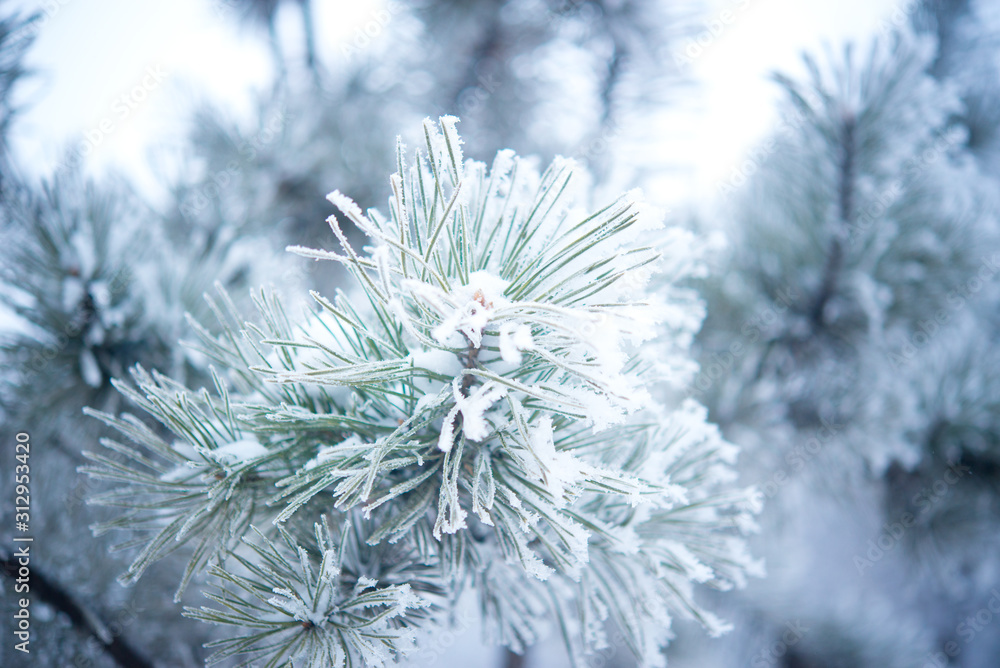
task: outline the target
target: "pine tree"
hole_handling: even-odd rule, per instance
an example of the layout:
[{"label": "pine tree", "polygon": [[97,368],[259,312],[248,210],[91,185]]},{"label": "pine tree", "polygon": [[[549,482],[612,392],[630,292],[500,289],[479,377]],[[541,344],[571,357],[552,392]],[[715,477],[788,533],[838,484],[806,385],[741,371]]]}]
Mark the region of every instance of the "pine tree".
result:
[{"label": "pine tree", "polygon": [[4,178],[0,183],[2,187],[12,167],[9,154],[8,136],[11,124],[19,109],[14,100],[14,88],[29,73],[23,62],[25,53],[33,42],[35,31],[35,25],[39,17],[36,13],[26,16],[16,11],[9,13],[5,10],[0,22],[0,166]]},{"label": "pine tree", "polygon": [[753,528],[746,491],[731,487],[735,448],[722,440],[695,402],[664,406],[655,397],[657,368],[642,347],[671,309],[692,307],[667,289],[658,301],[644,283],[664,252],[667,267],[682,268],[692,240],[672,233],[666,250],[646,245],[659,220],[631,193],[587,215],[587,180],[572,163],[559,158],[542,174],[510,151],[499,152],[491,168],[463,157],[454,117],[424,123],[426,146],[409,161],[400,143],[388,214],[363,210],[337,190],[328,199],[369,238],[365,252],[356,250],[334,215],[327,219],[341,247],[338,252],[292,247],[301,256],[343,264],[355,285],[332,298],[312,293],[320,308],[293,324],[274,292],[258,293],[256,322],[243,324],[225,292],[213,299],[222,333],[199,332],[198,350],[212,360],[214,392],[190,390],[160,374],[135,368],[132,383],[115,383],[129,399],[171,433],[165,437],[137,417],[90,411],[127,437],[127,442],[103,439],[108,454],[90,454],[89,475],[119,483],[94,501],[126,508],[124,515],[102,528],[136,531],[139,553],[123,580],[134,581],[156,560],[186,544],[190,561],[177,593],[208,572],[217,586],[210,605],[186,610],[194,618],[247,630],[220,643],[214,661],[239,654],[262,665],[377,665],[407,652],[420,631],[447,623],[447,613],[464,590],[474,590],[491,639],[519,651],[536,640],[542,619],[555,620],[575,661],[608,643],[607,622],[644,665],[663,665],[671,618],[678,614],[697,619],[714,635],[728,627],[695,601],[693,585],[736,587],[760,567],[746,556],[740,534]]},{"label": "pine tree", "polygon": [[[115,412],[122,407],[110,381],[138,363],[158,368],[193,383],[210,378],[202,361],[176,344],[187,328],[185,314],[208,315],[202,295],[215,281],[241,294],[267,274],[275,274],[271,249],[225,225],[168,237],[171,228],[120,179],[89,180],[76,168],[65,168],[37,184],[12,167],[4,172],[0,213],[4,243],[0,253],[0,304],[6,317],[0,337],[0,356],[4,370],[0,383],[0,409],[4,416],[4,442],[13,443],[14,432],[27,431],[36,444],[31,461],[35,475],[32,530],[38,539],[52,545],[34,564],[34,573],[49,585],[35,600],[53,611],[54,624],[37,624],[37,660],[55,664],[102,660],[103,653],[113,657],[120,647],[143,646],[176,665],[188,663],[185,651],[172,646],[171,627],[160,624],[164,611],[150,611],[150,624],[111,635],[107,627],[124,617],[133,620],[143,598],[156,599],[164,581],[150,578],[139,591],[115,587],[116,572],[126,565],[121,556],[107,556],[107,543],[90,540],[87,525],[98,518],[83,503],[93,488],[75,470],[87,461],[80,454],[99,426],[81,412],[87,405]],[[4,478],[3,490],[12,495],[13,478]],[[184,629],[184,634],[206,640],[211,636]],[[66,617],[74,623],[70,629],[61,624]],[[18,28],[22,35],[32,24]]]},{"label": "pine tree", "polygon": [[[281,0],[220,0],[223,9],[231,9],[239,12],[245,20],[263,25],[267,30],[270,44],[276,65],[281,79],[287,75],[285,68],[285,58],[282,52],[277,32],[277,15],[281,4]],[[304,39],[306,46],[306,64],[312,73],[317,76],[319,64],[316,57],[315,38],[313,22],[311,0],[296,0],[302,14]]]},{"label": "pine tree", "polygon": [[[15,434],[24,431],[31,436],[30,468],[31,532],[47,549],[35,552],[31,562],[31,659],[41,664],[104,665],[113,660],[139,667],[147,664],[134,641],[136,628],[126,629],[134,618],[135,600],[113,584],[105,545],[88,539],[86,525],[93,517],[85,511],[75,468],[83,462],[79,446],[90,425],[80,410],[85,403],[116,406],[109,378],[139,360],[160,364],[170,357],[136,294],[138,283],[125,256],[131,252],[141,207],[123,184],[112,182],[99,187],[69,170],[38,186],[25,177],[8,150],[7,133],[21,109],[13,100],[18,84],[29,73],[22,60],[39,29],[40,15],[7,14],[0,22],[0,169],[0,233],[5,241],[0,252],[0,307],[3,318],[0,348],[3,370],[0,380],[1,437],[4,443],[15,443]],[[4,526],[0,554],[0,605],[5,616],[13,615],[18,597],[6,579],[19,577],[20,562],[9,553],[14,525]],[[8,642],[0,650],[0,663],[19,666],[25,656]],[[5,498],[15,498],[14,475],[4,475],[0,487]],[[14,447],[4,447],[3,472],[15,473]],[[154,632],[143,635],[153,648],[163,650]],[[149,581],[144,593],[155,591],[155,581]],[[162,650],[162,656],[174,660],[177,654]]]},{"label": "pine tree", "polygon": [[[212,382],[203,356],[176,344],[186,329],[185,311],[217,333],[202,295],[218,278],[243,313],[248,309],[245,285],[265,282],[284,287],[306,280],[323,292],[332,291],[344,273],[323,268],[333,263],[271,264],[269,256],[288,242],[317,244],[315,223],[333,210],[322,197],[328,183],[338,183],[368,206],[388,193],[378,166],[393,159],[386,132],[428,112],[463,111],[476,130],[465,134],[485,152],[508,145],[543,153],[599,154],[581,148],[594,136],[599,140],[602,166],[606,144],[635,102],[670,87],[639,85],[640,81],[673,82],[653,52],[664,49],[678,25],[676,9],[627,3],[531,3],[521,8],[525,24],[511,25],[502,6],[444,2],[388,6],[391,16],[383,34],[324,67],[314,67],[310,82],[297,82],[297,69],[275,48],[278,70],[286,73],[262,103],[256,128],[228,122],[226,109],[207,109],[197,117],[177,183],[163,213],[131,194],[127,182],[90,182],[70,169],[37,186],[31,179],[9,180],[18,167],[4,165],[4,182],[13,197],[3,210],[5,267],[32,266],[38,271],[7,273],[2,294],[25,318],[4,323],[2,406],[8,426],[28,425],[50,445],[34,461],[48,476],[38,485],[39,535],[55,546],[39,567],[83,605],[89,619],[110,621],[142,608],[142,623],[131,623],[121,639],[172,665],[197,665],[198,644],[217,632],[210,628],[193,629],[167,606],[148,606],[183,575],[183,554],[167,560],[136,587],[124,590],[111,586],[114,571],[124,567],[120,551],[106,557],[107,536],[81,547],[88,522],[107,520],[110,511],[85,508],[82,500],[98,484],[73,473],[97,424],[78,410],[84,403],[114,413],[121,407],[109,381],[134,363],[156,369],[189,386]],[[64,614],[38,626],[47,653],[38,658],[51,663],[109,662],[92,639],[62,625]],[[594,116],[551,105],[552,64],[565,63],[566,55],[575,55],[573,81],[583,81],[601,112]],[[100,268],[82,277],[69,258],[82,249],[101,257]],[[265,9],[257,16],[272,29],[275,3],[225,2],[216,4],[228,16],[238,3]],[[577,57],[610,44],[618,55],[606,73],[599,59]],[[557,137],[544,128],[521,123],[530,116],[573,131]],[[546,54],[534,75],[513,66],[542,51]],[[38,32],[12,22],[10,35],[19,39]],[[364,243],[350,221],[341,216],[346,234],[356,243]],[[26,41],[5,43],[4,55],[23,52]],[[190,639],[189,647],[170,641],[178,636]]]},{"label": "pine tree", "polygon": [[966,146],[983,165],[984,171],[995,176],[1000,168],[1000,135],[996,132],[1000,122],[998,114],[1000,90],[996,83],[1000,74],[1000,66],[996,61],[996,35],[1000,25],[1000,16],[992,3],[966,0],[922,0],[912,6],[912,23],[917,32],[932,35],[937,43],[937,50],[930,71],[935,78],[945,81],[957,91],[963,102],[963,108],[958,120],[967,130]]},{"label": "pine tree", "polygon": [[[245,294],[247,283],[268,270],[270,252],[250,239],[225,239],[224,231],[199,243],[192,235],[176,246],[160,236],[155,213],[143,205],[122,182],[92,183],[77,172],[65,171],[38,186],[8,180],[3,199],[4,237],[1,302],[15,318],[0,340],[0,352],[6,371],[0,399],[10,443],[15,431],[28,430],[36,444],[31,464],[39,473],[33,486],[33,532],[38,539],[65,548],[51,548],[34,564],[36,573],[85,611],[78,620],[133,619],[143,597],[155,598],[164,581],[151,578],[140,591],[125,592],[114,585],[115,570],[124,567],[120,556],[108,558],[106,542],[90,542],[86,526],[96,518],[83,501],[95,489],[75,469],[86,461],[80,453],[89,439],[96,438],[97,425],[81,412],[86,404],[115,412],[122,407],[110,381],[137,363],[158,367],[196,383],[210,377],[202,361],[176,344],[186,327],[185,312],[204,313],[202,295],[216,281]],[[38,640],[40,660],[60,663],[93,658],[85,633],[102,637],[102,643],[128,644],[129,639],[96,632],[86,624],[73,622],[85,635],[72,634],[58,624],[44,625]],[[170,647],[169,627],[152,623],[127,635],[145,637],[144,647],[156,648],[165,660],[183,661]],[[39,598],[61,613],[70,614],[70,604]]]},{"label": "pine tree", "polygon": [[714,399],[723,422],[737,421],[772,402],[795,429],[806,432],[822,427],[821,417],[836,416],[849,424],[838,440],[855,441],[854,450],[878,472],[895,460],[912,465],[921,455],[903,435],[913,415],[898,399],[894,386],[923,336],[921,328],[941,310],[950,310],[949,295],[977,271],[982,261],[982,249],[995,238],[989,197],[975,166],[963,148],[964,131],[953,122],[962,106],[950,87],[937,83],[928,73],[934,43],[902,34],[876,46],[860,66],[850,53],[827,74],[811,57],[806,60],[810,80],[804,85],[779,75],[788,95],[787,120],[761,173],[739,195],[732,233],[732,264],[745,283],[730,277],[721,281],[718,308],[710,308],[704,346],[706,354],[724,354],[729,341],[711,341],[712,332],[742,331],[744,347],[735,369],[715,380],[704,374],[691,389]]},{"label": "pine tree", "polygon": [[[766,160],[742,189],[728,183],[731,249],[719,262],[731,270],[710,282],[707,323],[700,336],[702,367],[690,390],[704,399],[730,438],[753,451],[751,475],[768,506],[765,555],[774,567],[765,591],[749,592],[743,618],[763,619],[761,635],[744,637],[733,655],[746,658],[781,641],[785,619],[798,619],[813,630],[787,651],[784,665],[920,666],[956,636],[966,603],[989,579],[992,525],[969,504],[994,507],[996,487],[988,474],[970,484],[967,465],[992,457],[997,432],[991,412],[998,399],[988,341],[995,339],[996,290],[987,276],[997,242],[997,203],[972,136],[962,85],[934,72],[941,62],[935,39],[903,29],[883,36],[862,61],[850,50],[829,64],[807,57],[805,81],[778,75],[787,97],[781,129],[766,143]],[[936,485],[948,488],[947,496],[928,492]]]},{"label": "pine tree", "polygon": [[[542,0],[519,3],[499,2],[475,3],[435,0],[431,2],[392,2],[374,13],[320,70],[319,81],[302,82],[292,70],[261,97],[254,122],[247,128],[231,120],[225,108],[207,107],[198,113],[169,213],[171,223],[195,220],[203,226],[244,224],[255,230],[278,228],[292,244],[320,244],[315,220],[336,212],[323,198],[329,183],[338,183],[364,207],[375,206],[390,194],[378,166],[394,158],[383,138],[425,116],[450,114],[463,117],[465,139],[477,154],[490,155],[505,147],[550,159],[556,154],[579,157],[592,171],[606,175],[614,166],[615,146],[635,129],[646,127],[641,118],[669,101],[685,79],[675,66],[669,52],[689,28],[697,4]],[[239,2],[268,11],[276,2]],[[353,236],[353,223],[342,217],[345,233]]]}]

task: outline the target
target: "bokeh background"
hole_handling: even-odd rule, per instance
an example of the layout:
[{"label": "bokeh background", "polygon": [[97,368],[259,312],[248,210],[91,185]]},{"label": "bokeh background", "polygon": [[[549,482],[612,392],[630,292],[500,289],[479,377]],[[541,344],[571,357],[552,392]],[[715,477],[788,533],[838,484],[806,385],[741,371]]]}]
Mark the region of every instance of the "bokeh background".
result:
[{"label": "bokeh background", "polygon": [[[741,482],[757,485],[764,508],[753,547],[769,574],[737,592],[702,592],[735,630],[716,640],[687,620],[676,620],[668,665],[686,667],[994,667],[1000,665],[1000,212],[1000,3],[985,0],[852,1],[494,0],[49,0],[40,3],[0,1],[0,147],[2,312],[2,498],[12,498],[13,433],[31,431],[36,558],[32,567],[73,604],[36,606],[32,664],[39,666],[141,665],[102,647],[93,634],[158,666],[201,666],[216,630],[182,617],[172,598],[182,560],[162,562],[132,588],[116,584],[130,551],[107,552],[114,540],[87,529],[103,515],[84,501],[98,488],[75,471],[102,431],[81,407],[121,408],[110,381],[138,362],[194,384],[205,381],[205,360],[176,343],[190,332],[184,313],[206,322],[203,294],[219,281],[237,296],[269,283],[293,296],[336,288],[338,274],[282,252],[286,244],[330,245],[326,193],[338,188],[366,207],[385,203],[396,134],[413,141],[424,117],[457,114],[468,155],[488,161],[502,147],[547,160],[558,154],[580,159],[593,173],[595,202],[636,186],[676,224],[693,229],[709,241],[711,273],[696,284],[705,301],[706,320],[694,348],[701,366],[688,388],[741,451]],[[439,665],[513,665],[516,660],[481,644],[475,619],[458,615],[453,633],[438,639]],[[547,668],[567,662],[557,640],[530,649],[522,665]],[[633,666],[625,648],[610,647],[587,666]],[[4,636],[15,604],[10,578],[0,578]],[[10,506],[4,503],[0,545],[11,546]],[[5,638],[0,664],[24,664]]]}]

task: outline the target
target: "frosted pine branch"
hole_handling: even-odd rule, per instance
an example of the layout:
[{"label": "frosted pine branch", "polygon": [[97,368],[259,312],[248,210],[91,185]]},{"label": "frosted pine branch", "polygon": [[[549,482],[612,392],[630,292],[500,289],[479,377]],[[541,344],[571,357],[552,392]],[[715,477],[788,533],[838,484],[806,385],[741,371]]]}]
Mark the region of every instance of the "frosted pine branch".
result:
[{"label": "frosted pine branch", "polygon": [[[194,392],[138,370],[139,391],[122,389],[178,439],[173,445],[140,429],[136,420],[101,416],[140,447],[105,442],[132,462],[96,455],[92,474],[124,483],[103,501],[146,500],[113,526],[158,531],[132,568],[132,577],[183,540],[196,545],[189,572],[192,576],[210,566],[224,590],[212,599],[230,611],[191,611],[200,619],[260,629],[259,633],[224,643],[224,656],[245,651],[272,661],[381,661],[404,650],[404,585],[423,591],[431,605],[411,619],[417,627],[444,622],[443,610],[470,586],[480,598],[491,638],[519,651],[535,640],[544,621],[555,619],[576,661],[603,645],[605,622],[616,624],[644,665],[662,665],[672,615],[688,615],[718,634],[727,627],[697,603],[695,585],[738,587],[760,567],[747,556],[740,534],[753,529],[746,490],[732,489],[735,448],[722,440],[698,405],[661,406],[656,382],[665,367],[680,368],[702,308],[686,289],[648,280],[663,265],[677,282],[697,271],[677,234],[662,232],[660,219],[632,192],[588,214],[586,176],[570,161],[558,159],[542,173],[509,151],[500,151],[491,167],[463,158],[454,118],[424,123],[425,147],[410,159],[399,143],[388,214],[363,210],[339,191],[328,196],[342,214],[329,219],[338,250],[289,249],[308,258],[342,263],[356,285],[331,297],[313,293],[318,309],[295,324],[269,292],[255,297],[259,318],[243,325],[225,294],[211,303],[223,331],[218,337],[197,326],[197,348],[219,367],[215,392]],[[349,630],[364,618],[332,612],[352,607],[345,592],[317,595],[312,574],[324,571],[327,537],[310,549],[302,542],[323,513],[337,527],[351,526],[353,551],[336,551],[337,571],[392,585],[371,601],[400,613],[383,617],[377,641]],[[356,249],[340,227],[345,218],[368,236],[369,247]],[[243,540],[253,525],[257,542]]]}]

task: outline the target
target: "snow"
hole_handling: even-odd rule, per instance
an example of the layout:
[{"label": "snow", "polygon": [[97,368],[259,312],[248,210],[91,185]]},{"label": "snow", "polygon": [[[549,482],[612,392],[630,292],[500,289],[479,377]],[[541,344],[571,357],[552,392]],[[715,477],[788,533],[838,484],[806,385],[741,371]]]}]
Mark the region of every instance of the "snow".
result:
[{"label": "snow", "polygon": [[463,396],[460,379],[456,377],[453,381],[454,406],[445,418],[439,439],[439,449],[445,452],[451,451],[454,441],[455,420],[460,413],[462,417],[462,429],[465,436],[469,439],[476,441],[483,441],[491,434],[491,426],[485,415],[492,405],[506,394],[506,388],[490,381],[474,389],[468,397]]},{"label": "snow", "polygon": [[529,447],[534,459],[529,458],[525,461],[533,475],[545,484],[547,490],[558,507],[565,507],[567,492],[586,477],[589,467],[567,452],[558,452],[555,447],[551,415],[544,415],[529,427]]},{"label": "snow", "polygon": [[687,547],[682,544],[675,541],[664,540],[659,543],[659,546],[669,552],[675,561],[675,565],[681,569],[692,581],[701,583],[708,582],[714,575],[711,569],[706,566],[693,555]]},{"label": "snow", "polygon": [[461,371],[463,367],[461,360],[454,353],[439,349],[423,349],[410,353],[414,366],[425,370],[433,374],[449,377],[457,376]]},{"label": "snow", "polygon": [[[310,340],[321,342],[325,345],[336,350],[345,348],[347,343],[343,341],[339,325],[335,317],[324,309],[310,313],[303,321],[298,324],[296,340],[305,342]],[[322,368],[328,365],[330,360],[325,352],[319,349],[313,349],[297,347],[294,354],[297,362],[311,368]]]},{"label": "snow", "polygon": [[443,345],[455,347],[464,346],[464,341],[458,334],[463,334],[473,347],[479,348],[482,341],[483,331],[492,318],[494,311],[511,303],[502,295],[510,282],[483,270],[470,273],[468,283],[455,289],[449,294],[442,293],[442,300],[447,306],[442,309],[443,321],[433,331],[434,338]]},{"label": "snow", "polygon": [[321,562],[319,577],[320,581],[328,585],[334,583],[334,579],[340,575],[341,570],[338,564],[338,556],[335,550],[328,548],[323,551],[323,558]]},{"label": "snow", "polygon": [[[284,349],[291,355],[295,370],[308,370],[323,369],[338,365],[340,363],[312,342],[318,343],[333,350],[351,350],[335,316],[325,309],[308,313],[296,326],[293,337],[295,341],[308,345],[291,347]],[[322,402],[331,399],[341,407],[348,406],[354,391],[350,386],[319,383],[319,380],[300,381],[301,389],[313,399]],[[267,366],[273,369],[284,370],[284,363],[276,350],[267,355]]]},{"label": "snow", "polygon": [[73,312],[83,300],[85,293],[85,288],[84,283],[78,276],[68,275],[63,279],[62,288],[62,307],[65,312]]},{"label": "snow", "polygon": [[76,273],[85,279],[92,278],[97,267],[97,256],[91,226],[83,226],[74,232],[70,238],[70,246],[75,252],[75,257],[71,260],[75,265]]},{"label": "snow", "polygon": [[[437,169],[442,174],[450,174],[453,183],[457,183],[462,174],[455,171],[452,167],[452,155],[455,164],[461,167],[464,161],[461,146],[462,142],[457,132],[457,123],[459,119],[453,116],[441,116],[440,122],[445,134],[440,131],[437,124],[429,118],[425,118],[423,124],[426,135],[433,150]],[[450,138],[450,152],[449,145],[445,138],[446,134]]]},{"label": "snow", "polygon": [[[507,556],[528,593],[543,591],[537,581],[557,576],[550,593],[565,599],[574,579],[585,590],[602,573],[586,571],[591,558],[618,559],[637,588],[656,587],[655,575],[664,575],[678,594],[670,608],[692,609],[690,582],[708,582],[723,588],[743,575],[738,553],[721,547],[720,529],[731,532],[729,496],[716,501],[707,486],[725,480],[733,451],[704,422],[705,412],[692,404],[654,428],[664,410],[652,402],[640,344],[658,334],[670,339],[668,360],[685,357],[672,331],[655,328],[658,319],[673,323],[683,336],[703,315],[698,302],[671,288],[656,300],[661,284],[649,284],[656,251],[627,249],[611,229],[637,213],[634,192],[588,220],[582,198],[562,197],[587,181],[583,175],[562,189],[573,163],[559,160],[541,177],[532,164],[501,151],[498,173],[488,177],[478,164],[451,165],[445,153],[460,150],[452,119],[430,138],[440,174],[469,178],[451,218],[433,219],[401,177],[393,220],[368,212],[336,190],[327,198],[372,237],[358,309],[339,291],[334,307],[307,315],[289,335],[298,343],[285,356],[272,352],[265,362],[297,386],[279,400],[263,395],[239,397],[273,407],[288,427],[274,442],[301,435],[296,426],[325,420],[324,408],[349,418],[311,449],[288,451],[293,472],[284,481],[308,484],[317,504],[343,498],[346,512],[381,498],[391,504],[406,491],[384,473],[393,466],[406,467],[399,479],[423,486],[412,498],[432,505],[411,516],[436,539],[465,530],[470,512],[492,527],[499,540],[465,542],[483,564]],[[321,625],[339,613],[340,558],[346,558],[343,572],[359,574],[353,595],[365,594],[361,607],[388,606],[393,615],[424,604],[409,587],[377,584],[402,581],[350,549],[339,555],[324,544],[319,573],[303,548],[297,549],[304,580],[321,584],[318,594],[293,585],[275,589],[269,603],[287,616]],[[198,449],[191,462],[164,475],[164,480],[181,481],[212,472],[212,462],[235,467],[267,456],[270,450],[250,435],[212,449]],[[496,239],[523,239],[506,258],[466,246],[452,223],[486,216],[502,222]],[[359,378],[347,373],[355,362],[367,370],[364,402],[348,387],[329,387],[338,407],[309,400],[329,391],[302,370],[336,368],[339,378]],[[667,631],[662,619],[637,610],[638,643],[656,648]],[[371,356],[331,311],[355,313],[381,351]],[[397,253],[391,243],[406,243],[406,228],[399,221],[434,233],[437,245]],[[696,509],[685,511],[683,530],[673,531],[662,519],[664,509],[688,493]],[[598,611],[598,626],[618,603],[583,595],[557,603]],[[587,433],[587,422],[597,431],[622,422],[644,407],[651,412],[601,443]],[[664,485],[663,502],[637,505],[659,489],[634,477],[644,460],[657,464],[649,482]],[[315,476],[350,459],[349,479],[331,486]],[[666,448],[679,458],[677,480],[668,480]],[[391,439],[417,423],[421,432],[403,444]],[[624,272],[626,276],[592,294],[590,288]],[[262,434],[285,428],[275,420],[263,424]],[[533,616],[515,611],[517,624],[532,624]],[[636,223],[635,231],[659,224],[658,219]],[[575,223],[581,226],[568,237],[559,233]],[[402,505],[388,505],[387,512],[405,512]],[[512,192],[509,202],[496,199],[500,192]],[[679,273],[693,262],[676,260]],[[309,514],[306,505],[288,511]],[[378,628],[391,628],[383,617]]]},{"label": "snow", "polygon": [[582,405],[587,423],[592,426],[595,433],[605,430],[610,426],[622,423],[626,417],[624,410],[614,404],[606,394],[582,390],[574,394],[574,399]]},{"label": "snow", "polygon": [[342,193],[338,190],[334,190],[325,197],[343,213],[351,219],[359,218],[363,218],[363,213],[360,207],[349,197]]},{"label": "snow", "polygon": [[309,622],[317,626],[323,625],[326,621],[324,613],[316,612],[310,609],[299,595],[285,588],[274,588],[272,592],[279,595],[268,599],[268,603],[283,610],[295,619],[304,622]]},{"label": "snow", "polygon": [[103,376],[93,352],[91,348],[83,348],[80,353],[80,366],[81,376],[87,385],[94,388],[100,387],[103,380]]},{"label": "snow", "polygon": [[102,323],[98,321],[92,321],[84,334],[84,342],[87,346],[94,347],[102,345],[106,341],[107,332]]},{"label": "snow", "polygon": [[331,446],[322,446],[317,450],[317,455],[306,463],[305,470],[310,470],[322,464],[327,460],[331,459],[336,452],[342,452],[346,449],[360,448],[364,445],[361,439],[356,435],[352,435],[339,443]]},{"label": "snow", "polygon": [[522,361],[521,351],[530,350],[533,346],[533,340],[530,327],[524,324],[518,324],[511,322],[505,322],[500,326],[499,339],[499,345],[501,357],[506,362],[518,366]]},{"label": "snow", "polygon": [[642,547],[642,540],[632,526],[611,526],[606,530],[617,539],[616,551],[622,554],[629,555],[635,555],[639,553]]},{"label": "snow", "polygon": [[208,452],[211,458],[223,466],[234,466],[268,454],[267,448],[260,444],[255,438],[247,437],[226,444]]}]

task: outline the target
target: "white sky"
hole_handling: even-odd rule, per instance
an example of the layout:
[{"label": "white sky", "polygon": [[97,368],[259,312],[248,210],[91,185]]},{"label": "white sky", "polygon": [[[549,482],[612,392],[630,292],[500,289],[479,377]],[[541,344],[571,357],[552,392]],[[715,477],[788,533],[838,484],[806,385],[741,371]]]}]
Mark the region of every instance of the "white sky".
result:
[{"label": "white sky", "polygon": [[866,46],[881,29],[904,21],[909,0],[710,0],[713,8],[706,14],[705,23],[718,27],[724,11],[730,11],[731,20],[715,38],[708,31],[700,37],[707,46],[690,65],[695,76],[703,85],[701,92],[685,115],[665,114],[660,135],[668,138],[663,149],[671,163],[689,164],[691,168],[685,174],[668,176],[658,185],[669,192],[658,197],[667,202],[712,200],[720,183],[727,179],[757,141],[779,121],[775,105],[781,98],[779,89],[768,77],[774,71],[802,74],[801,55],[805,52],[815,53],[829,45],[839,52],[847,40]]},{"label": "white sky", "polygon": [[[148,157],[152,151],[174,149],[188,133],[191,108],[200,100],[216,100],[233,113],[248,120],[256,91],[266,90],[273,77],[273,64],[265,31],[233,20],[235,12],[222,0],[47,0],[21,3],[24,7],[55,6],[57,10],[46,15],[27,63],[39,74],[26,87],[26,110],[12,131],[12,143],[24,162],[48,174],[66,149],[90,138],[100,141],[87,163],[97,171],[111,167],[127,174],[149,195],[161,194]],[[337,43],[373,17],[382,0],[314,0],[317,29],[323,36],[317,44],[325,63],[342,57]],[[149,91],[132,92],[142,85],[149,68],[166,74],[158,84],[148,77]],[[282,27],[301,32],[301,18],[282,14]],[[288,42],[301,43],[291,34]]]},{"label": "white sky", "polygon": [[[89,137],[100,141],[88,163],[95,171],[113,167],[129,175],[149,196],[160,194],[149,160],[152,151],[168,151],[184,142],[189,110],[197,99],[222,100],[236,115],[249,113],[254,89],[264,89],[271,76],[272,64],[265,35],[227,18],[226,0],[48,0],[44,3],[23,2],[27,5],[58,7],[44,22],[28,63],[39,71],[26,97],[27,110],[12,132],[15,150],[40,172],[49,172],[66,147]],[[704,84],[693,115],[679,123],[676,115],[665,115],[658,133],[672,163],[691,164],[691,169],[664,182],[658,200],[709,196],[753,143],[774,123],[777,88],[765,78],[774,69],[798,71],[800,53],[829,43],[838,47],[847,39],[865,42],[904,0],[715,0],[705,20],[725,19],[717,36],[703,35],[704,51],[691,63],[695,74]],[[372,19],[385,0],[314,0],[321,56],[332,65],[341,57],[337,41],[353,34],[354,29]],[[140,85],[149,67],[167,73],[163,81],[140,92],[125,118],[122,97]],[[283,34],[301,29],[290,7],[282,22]]]}]

